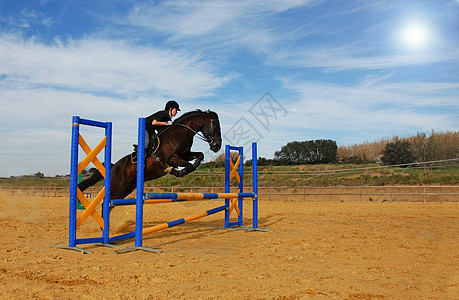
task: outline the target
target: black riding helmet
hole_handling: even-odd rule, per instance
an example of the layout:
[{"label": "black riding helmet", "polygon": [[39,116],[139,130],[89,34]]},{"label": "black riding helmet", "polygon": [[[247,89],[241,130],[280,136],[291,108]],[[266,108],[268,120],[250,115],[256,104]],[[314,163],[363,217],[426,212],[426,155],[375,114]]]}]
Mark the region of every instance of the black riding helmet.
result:
[{"label": "black riding helmet", "polygon": [[176,101],[172,100],[171,100],[167,102],[165,106],[165,110],[169,110],[171,108],[176,108],[178,112],[179,110],[180,112],[179,105]]}]

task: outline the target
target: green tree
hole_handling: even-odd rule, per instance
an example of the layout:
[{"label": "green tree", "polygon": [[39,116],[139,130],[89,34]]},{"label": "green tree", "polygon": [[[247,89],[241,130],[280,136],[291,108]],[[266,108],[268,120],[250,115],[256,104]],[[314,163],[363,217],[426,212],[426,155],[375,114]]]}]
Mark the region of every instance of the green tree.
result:
[{"label": "green tree", "polygon": [[39,179],[43,179],[44,178],[44,174],[42,172],[38,172],[34,174],[35,178]]},{"label": "green tree", "polygon": [[381,161],[386,165],[391,165],[404,164],[411,163],[415,161],[415,156],[411,145],[408,141],[404,140],[397,140],[394,142],[388,143],[385,148]]},{"label": "green tree", "polygon": [[315,147],[319,150],[317,154],[317,162],[320,163],[332,163],[336,161],[337,159],[337,155],[338,147],[335,141],[329,140],[316,140],[315,143]]},{"label": "green tree", "polygon": [[329,163],[336,161],[338,148],[336,142],[331,140],[311,140],[302,142],[296,141],[287,143],[286,145],[282,146],[281,150],[275,152],[274,156],[274,160],[278,163],[289,165],[290,164],[306,164]]}]

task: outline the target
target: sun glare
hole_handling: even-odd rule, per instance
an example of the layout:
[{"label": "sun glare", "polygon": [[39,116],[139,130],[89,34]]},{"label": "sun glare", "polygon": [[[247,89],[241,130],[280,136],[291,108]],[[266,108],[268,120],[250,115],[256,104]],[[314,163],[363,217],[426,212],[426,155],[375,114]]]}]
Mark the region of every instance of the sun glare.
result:
[{"label": "sun glare", "polygon": [[401,32],[401,42],[408,48],[417,49],[422,47],[426,45],[428,41],[428,30],[424,25],[416,23],[406,25]]}]

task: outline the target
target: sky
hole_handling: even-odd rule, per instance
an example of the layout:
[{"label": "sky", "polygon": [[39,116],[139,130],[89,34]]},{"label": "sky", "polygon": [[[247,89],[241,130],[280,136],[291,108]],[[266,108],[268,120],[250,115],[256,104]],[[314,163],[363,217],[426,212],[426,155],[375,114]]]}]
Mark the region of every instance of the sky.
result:
[{"label": "sky", "polygon": [[[398,136],[403,137],[422,132],[459,130],[459,0],[359,1],[295,0],[264,1],[258,0],[149,1],[119,0],[112,1],[92,0],[0,0],[0,177],[34,174],[39,171],[48,176],[69,175],[72,116],[113,123],[113,162],[130,152],[137,141],[138,118],[147,116],[163,108],[167,100],[176,99],[183,112],[199,109],[216,111],[220,119],[224,144],[249,146],[252,141],[258,142],[258,155],[270,158],[288,142],[330,138],[343,146]],[[81,126],[81,133],[92,149],[104,136],[103,129]],[[196,139],[192,149],[204,152],[207,161],[216,158],[206,143]]]}]

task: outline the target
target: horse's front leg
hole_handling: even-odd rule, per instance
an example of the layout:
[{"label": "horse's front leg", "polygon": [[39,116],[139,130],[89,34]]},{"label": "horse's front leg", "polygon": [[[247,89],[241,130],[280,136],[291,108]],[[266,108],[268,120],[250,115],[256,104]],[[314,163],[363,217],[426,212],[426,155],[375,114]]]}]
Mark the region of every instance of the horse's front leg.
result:
[{"label": "horse's front leg", "polygon": [[[177,177],[182,177],[196,170],[196,169],[200,164],[204,158],[204,157],[203,153],[199,152],[190,152],[190,154],[185,157],[179,156],[180,155],[175,155],[169,160],[169,164],[175,166],[182,167],[184,168],[179,170],[176,168],[172,169],[171,174]],[[191,160],[195,160],[193,164],[190,163]]]},{"label": "horse's front leg", "polygon": [[188,162],[189,161],[195,160],[193,164],[193,171],[196,170],[204,159],[204,154],[201,152],[190,152],[190,154],[188,158]]}]

